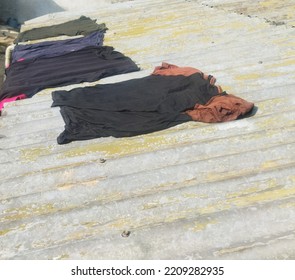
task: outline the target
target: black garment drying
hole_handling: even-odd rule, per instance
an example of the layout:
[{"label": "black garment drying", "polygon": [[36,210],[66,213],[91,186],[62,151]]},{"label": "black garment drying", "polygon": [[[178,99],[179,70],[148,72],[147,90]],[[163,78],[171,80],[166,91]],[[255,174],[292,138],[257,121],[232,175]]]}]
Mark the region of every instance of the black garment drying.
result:
[{"label": "black garment drying", "polygon": [[98,85],[91,87],[81,88],[77,88],[70,91],[56,91],[52,93],[53,102],[52,106],[60,106],[62,116],[65,122],[65,131],[57,138],[58,144],[65,144],[75,140],[82,140],[109,136],[120,137],[131,136],[148,133],[170,127],[188,121],[193,120],[184,111],[195,106],[196,103],[203,104],[207,103],[210,98],[218,94],[218,88],[210,86],[209,82],[203,79],[199,73],[188,76],[170,76],[152,75],[143,78],[130,80],[118,83]]},{"label": "black garment drying", "polygon": [[139,70],[138,66],[129,58],[125,56],[122,53],[115,51],[112,47],[104,46],[102,47],[87,47],[83,49],[65,54],[57,57],[49,57],[24,60],[20,62],[12,63],[6,71],[6,79],[0,93],[0,100],[9,97],[17,96],[24,93],[27,97],[31,97],[39,91],[46,88],[61,86],[83,82],[92,82],[108,76],[131,72]]},{"label": "black garment drying", "polygon": [[87,35],[95,31],[106,31],[107,29],[105,23],[97,24],[95,20],[90,19],[89,17],[81,16],[80,18],[60,24],[35,28],[20,33],[14,42],[14,43],[23,42],[31,40],[35,40],[64,35],[72,36],[79,35]]}]

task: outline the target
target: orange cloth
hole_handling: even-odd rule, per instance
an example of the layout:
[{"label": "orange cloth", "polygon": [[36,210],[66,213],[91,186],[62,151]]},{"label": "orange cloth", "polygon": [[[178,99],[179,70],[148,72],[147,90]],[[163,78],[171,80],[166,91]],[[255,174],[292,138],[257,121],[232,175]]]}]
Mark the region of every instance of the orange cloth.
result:
[{"label": "orange cloth", "polygon": [[185,111],[185,113],[189,115],[194,121],[199,121],[209,123],[218,122],[222,122],[234,120],[241,116],[242,116],[251,111],[255,104],[247,101],[243,99],[230,94],[226,95],[219,95],[212,97],[205,105],[195,104],[194,109]]},{"label": "orange cloth", "polygon": [[[212,86],[215,85],[216,79],[216,78],[210,75],[204,74],[201,70],[191,67],[182,67],[164,62],[163,61],[161,66],[159,66],[155,67],[154,72],[153,70],[152,75],[172,76],[178,75],[189,76],[198,73],[202,76],[204,80],[209,80],[209,81]],[[216,86],[218,89],[218,93],[222,93],[223,91],[221,87],[220,86]]]},{"label": "orange cloth", "polygon": [[164,62],[163,61],[161,66],[159,66],[155,67],[154,72],[153,70],[152,75],[172,76],[176,75],[180,75],[189,76],[193,74],[198,73],[202,74],[202,71],[192,67],[179,67],[175,65]]}]

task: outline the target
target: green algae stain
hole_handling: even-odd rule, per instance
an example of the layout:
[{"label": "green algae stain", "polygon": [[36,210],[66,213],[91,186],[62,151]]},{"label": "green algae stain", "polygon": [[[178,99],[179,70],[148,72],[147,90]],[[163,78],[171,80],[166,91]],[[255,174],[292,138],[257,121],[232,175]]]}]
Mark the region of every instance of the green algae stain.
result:
[{"label": "green algae stain", "polygon": [[166,147],[170,147],[182,141],[176,137],[154,136],[152,137],[144,137],[128,139],[121,139],[107,143],[96,143],[90,144],[69,150],[63,153],[63,157],[72,157],[79,156],[91,153],[95,153],[99,152],[109,157],[122,156],[138,153],[146,151],[153,151],[156,149]]}]

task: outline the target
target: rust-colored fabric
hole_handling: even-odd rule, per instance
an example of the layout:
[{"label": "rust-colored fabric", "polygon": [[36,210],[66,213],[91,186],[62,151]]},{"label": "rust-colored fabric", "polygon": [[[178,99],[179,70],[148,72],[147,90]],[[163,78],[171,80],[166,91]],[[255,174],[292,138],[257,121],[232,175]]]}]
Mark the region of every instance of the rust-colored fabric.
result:
[{"label": "rust-colored fabric", "polygon": [[189,76],[193,74],[198,73],[202,74],[202,71],[192,67],[179,67],[175,65],[164,62],[163,61],[161,66],[159,66],[155,67],[154,72],[153,70],[152,75],[172,76],[178,75]]},{"label": "rust-colored fabric", "polygon": [[153,70],[152,75],[172,76],[180,75],[187,76],[194,75],[192,74],[198,73],[202,76],[204,80],[208,80],[213,87],[214,84],[217,88],[219,93],[222,93],[223,91],[221,87],[217,85],[215,85],[216,79],[216,78],[211,75],[208,75],[204,73],[200,70],[192,67],[182,67],[164,62],[163,61],[161,66],[159,66],[155,67],[154,72]]},{"label": "rust-colored fabric", "polygon": [[254,103],[245,100],[236,96],[229,94],[219,95],[212,97],[205,105],[195,104],[194,109],[185,111],[185,113],[189,115],[194,121],[206,122],[207,123],[222,122],[234,120],[244,115],[252,110]]}]

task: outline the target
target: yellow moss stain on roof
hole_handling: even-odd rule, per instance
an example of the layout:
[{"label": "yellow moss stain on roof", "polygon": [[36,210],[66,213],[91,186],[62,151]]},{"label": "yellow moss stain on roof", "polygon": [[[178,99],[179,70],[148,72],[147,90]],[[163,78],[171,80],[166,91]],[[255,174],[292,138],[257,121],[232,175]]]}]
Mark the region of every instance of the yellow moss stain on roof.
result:
[{"label": "yellow moss stain on roof", "polygon": [[[277,115],[270,115],[272,116],[267,116],[267,118],[259,120],[259,122],[257,122],[257,127],[264,129],[270,129],[278,120],[278,119]],[[284,120],[284,127],[290,127],[294,125],[295,123],[295,119]]]},{"label": "yellow moss stain on roof", "polygon": [[166,197],[168,198],[164,201],[158,201],[160,200],[148,202],[144,204],[141,206],[141,210],[147,210],[155,208],[163,207],[175,204],[175,203],[179,203],[180,201],[181,200],[176,197]]},{"label": "yellow moss stain on roof", "polygon": [[239,192],[236,192],[228,194],[226,197],[229,199],[237,198],[237,197],[249,195],[259,191],[259,188],[257,187],[251,187],[246,189],[245,189]]},{"label": "yellow moss stain on roof", "polygon": [[295,208],[295,202],[286,202],[288,203],[284,203],[280,205],[280,208]]},{"label": "yellow moss stain on roof", "polygon": [[55,258],[53,259],[55,260],[66,260],[70,258],[71,257],[67,254],[63,254]]},{"label": "yellow moss stain on roof", "polygon": [[208,226],[217,224],[218,222],[218,221],[214,219],[212,220],[211,220],[203,222],[195,221],[193,226],[188,228],[190,229],[188,230],[192,230],[193,232],[197,232],[205,230]]},{"label": "yellow moss stain on roof", "polygon": [[[285,47],[293,47],[295,46],[295,42],[294,38],[292,41],[289,36],[286,40],[286,38],[281,38],[273,40],[272,42],[280,46]],[[292,51],[294,50],[289,50]]]},{"label": "yellow moss stain on roof", "polygon": [[283,1],[279,0],[261,0],[263,1],[259,1],[259,5],[261,5],[263,7],[270,7],[274,9],[278,6],[281,7],[282,4],[280,3]]},{"label": "yellow moss stain on roof", "polygon": [[157,136],[151,136],[149,137],[138,137],[126,139],[122,138],[111,142],[101,143],[97,143],[89,144],[69,150],[63,153],[63,157],[72,157],[84,155],[90,153],[100,152],[106,156],[110,157],[121,156],[147,151],[153,151],[165,147],[170,147],[184,140],[177,137]]},{"label": "yellow moss stain on roof", "polygon": [[11,229],[3,229],[5,230],[0,230],[0,236],[4,236],[5,235],[11,231]]},{"label": "yellow moss stain on roof", "polygon": [[196,210],[199,214],[204,215],[227,210],[231,208],[238,207],[246,207],[271,201],[278,201],[295,195],[295,186],[288,188],[282,188],[279,184],[275,179],[271,179],[271,180],[263,182],[262,188],[257,182],[257,186],[252,186],[247,189],[243,190],[239,192],[235,192],[231,193],[226,196],[226,200],[219,201],[215,203],[206,206]]},{"label": "yellow moss stain on roof", "polygon": [[230,202],[237,206],[242,207],[249,206],[253,204],[260,203],[262,203],[270,201],[275,201],[289,197],[293,195],[295,195],[295,187],[292,188],[278,189],[257,193],[246,197],[242,197],[234,199],[229,201]]},{"label": "yellow moss stain on roof", "polygon": [[262,169],[266,169],[273,168],[277,166],[278,166],[278,162],[274,160],[272,160],[264,162],[261,166]]},{"label": "yellow moss stain on roof", "polygon": [[115,33],[119,36],[125,37],[127,36],[133,38],[138,36],[142,36],[148,34],[152,32],[156,32],[160,30],[164,30],[165,28],[170,26],[172,24],[170,23],[178,17],[174,14],[165,14],[167,15],[162,15],[158,17],[151,17],[136,19],[136,21],[128,21],[126,24],[125,28],[123,30],[119,30]]},{"label": "yellow moss stain on roof", "polygon": [[294,59],[290,59],[277,63],[272,64],[267,67],[272,68],[287,66],[294,65],[295,65],[295,57]]},{"label": "yellow moss stain on roof", "polygon": [[25,148],[20,150],[20,160],[24,162],[33,161],[34,161],[41,156],[45,156],[50,154],[52,152],[53,146],[54,145],[50,145],[48,146],[42,146],[31,148]]},{"label": "yellow moss stain on roof", "polygon": [[95,198],[95,201],[100,203],[102,204],[106,204],[111,202],[118,201],[126,197],[125,196],[122,192],[116,191],[112,191],[114,192],[107,193],[103,193]]},{"label": "yellow moss stain on roof", "polygon": [[197,198],[199,199],[208,198],[208,195],[206,194],[188,193],[185,193],[181,195],[184,196],[182,197],[189,199],[195,199],[193,198],[197,199]]},{"label": "yellow moss stain on roof", "polygon": [[16,227],[6,229],[0,230],[0,236],[3,236],[11,232],[16,231],[22,231],[26,229],[26,225],[24,224],[22,224]]},{"label": "yellow moss stain on roof", "polygon": [[128,218],[120,218],[122,219],[115,220],[108,223],[107,226],[109,228],[120,229],[124,229],[130,225],[133,224],[131,220]]},{"label": "yellow moss stain on roof", "polygon": [[17,208],[12,208],[4,211],[5,216],[0,219],[0,222],[12,221],[21,220],[27,218],[33,217],[34,216],[52,213],[54,213],[58,211],[59,210],[55,208],[53,204],[47,203],[49,204],[39,205],[34,205],[34,204],[21,207]]},{"label": "yellow moss stain on roof", "polygon": [[284,104],[286,102],[285,99],[286,98],[282,98],[278,97],[280,98],[274,98],[266,100],[264,100],[261,102],[259,102],[259,110],[261,110],[263,112],[271,111],[271,110],[275,109],[275,107],[279,104]]},{"label": "yellow moss stain on roof", "polygon": [[246,80],[253,80],[258,79],[262,77],[262,74],[254,73],[249,73],[247,74],[242,74],[236,75],[234,78],[237,80],[241,80],[239,81]]}]

